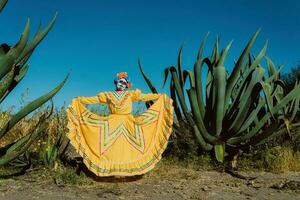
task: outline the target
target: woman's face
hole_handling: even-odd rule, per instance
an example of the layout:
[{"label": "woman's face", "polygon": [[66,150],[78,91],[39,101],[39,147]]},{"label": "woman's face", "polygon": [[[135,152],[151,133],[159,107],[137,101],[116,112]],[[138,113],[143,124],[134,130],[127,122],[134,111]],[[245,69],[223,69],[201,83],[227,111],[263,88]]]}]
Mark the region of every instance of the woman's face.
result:
[{"label": "woman's face", "polygon": [[122,78],[120,79],[118,79],[116,85],[117,90],[122,91],[124,91],[127,87],[127,83],[126,79]]}]

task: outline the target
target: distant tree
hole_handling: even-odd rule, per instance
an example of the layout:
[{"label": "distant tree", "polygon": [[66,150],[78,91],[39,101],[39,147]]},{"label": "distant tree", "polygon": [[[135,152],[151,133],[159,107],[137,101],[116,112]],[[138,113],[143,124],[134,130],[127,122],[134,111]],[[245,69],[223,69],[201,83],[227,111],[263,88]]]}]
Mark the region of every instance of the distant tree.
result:
[{"label": "distant tree", "polygon": [[300,61],[298,61],[298,64],[294,67],[292,67],[290,72],[283,74],[281,78],[285,83],[287,87],[287,92],[291,91],[294,87],[297,80],[300,80]]}]

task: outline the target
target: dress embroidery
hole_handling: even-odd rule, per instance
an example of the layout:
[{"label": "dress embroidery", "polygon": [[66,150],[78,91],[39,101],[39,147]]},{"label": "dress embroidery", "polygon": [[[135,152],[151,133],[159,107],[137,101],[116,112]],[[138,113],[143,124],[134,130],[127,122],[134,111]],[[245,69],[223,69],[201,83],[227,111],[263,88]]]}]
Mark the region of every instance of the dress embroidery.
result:
[{"label": "dress embroidery", "polygon": [[[133,91],[126,91],[122,93],[112,92],[105,92],[103,97],[112,110],[110,116],[100,116],[88,110],[84,105],[80,103],[80,100],[74,99],[67,110],[68,118],[68,125],[69,131],[67,135],[71,143],[82,157],[85,164],[92,172],[99,176],[123,175],[125,176],[141,174],[145,173],[153,168],[156,163],[160,160],[163,152],[167,145],[167,142],[172,130],[172,115],[173,109],[172,104],[172,100],[165,95],[161,95],[153,105],[140,115],[136,116],[130,114],[132,107],[132,99],[138,101],[141,96]],[[152,98],[158,96],[150,94],[142,97]]]},{"label": "dress embroidery", "polygon": [[130,95],[127,91],[123,91],[123,92],[119,94],[118,92],[114,91],[112,92],[110,92],[106,93],[107,97],[110,101],[116,108],[122,108],[122,107],[126,102],[126,101]]}]

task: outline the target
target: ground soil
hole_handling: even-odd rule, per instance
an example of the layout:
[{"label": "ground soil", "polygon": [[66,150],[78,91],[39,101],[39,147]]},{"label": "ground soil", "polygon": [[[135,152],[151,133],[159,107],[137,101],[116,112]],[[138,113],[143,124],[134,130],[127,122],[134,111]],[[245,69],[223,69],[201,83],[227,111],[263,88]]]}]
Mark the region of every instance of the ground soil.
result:
[{"label": "ground soil", "polygon": [[250,176],[258,176],[255,180],[250,181],[238,179],[231,176],[226,173],[218,172],[214,170],[199,170],[183,167],[185,166],[168,166],[158,165],[155,169],[141,177],[121,179],[90,177],[90,183],[78,185],[64,183],[60,183],[57,179],[50,175],[45,174],[45,169],[31,171],[24,175],[0,180],[0,200],[32,200],[36,199],[45,200],[54,200],[109,199],[138,199],[159,200],[200,199],[228,199],[232,200],[239,199],[270,199],[274,200],[295,199],[300,199],[300,172],[293,172],[278,174],[263,172],[241,172],[242,174]]}]

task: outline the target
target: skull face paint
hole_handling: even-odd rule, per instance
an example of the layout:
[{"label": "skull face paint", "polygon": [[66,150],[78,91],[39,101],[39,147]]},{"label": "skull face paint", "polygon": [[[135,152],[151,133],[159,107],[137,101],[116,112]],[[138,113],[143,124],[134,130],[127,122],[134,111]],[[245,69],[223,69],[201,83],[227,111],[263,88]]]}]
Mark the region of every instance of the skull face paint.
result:
[{"label": "skull face paint", "polygon": [[116,81],[116,89],[119,91],[124,91],[127,87],[127,80],[123,78],[119,79]]}]

